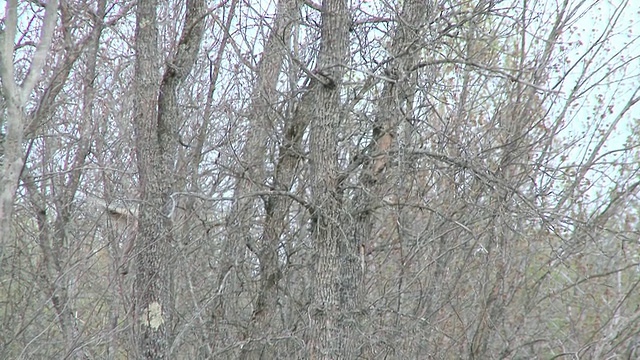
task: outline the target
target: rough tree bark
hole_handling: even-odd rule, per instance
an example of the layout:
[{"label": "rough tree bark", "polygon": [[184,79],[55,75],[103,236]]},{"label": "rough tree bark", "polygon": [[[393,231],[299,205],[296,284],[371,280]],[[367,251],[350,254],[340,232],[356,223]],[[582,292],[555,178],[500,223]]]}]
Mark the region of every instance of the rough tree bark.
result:
[{"label": "rough tree bark", "polygon": [[311,167],[311,179],[312,203],[315,208],[313,216],[313,237],[315,248],[315,268],[314,291],[310,312],[311,324],[309,343],[309,357],[323,359],[352,358],[357,349],[350,340],[355,334],[348,332],[353,326],[352,313],[355,309],[357,301],[358,274],[345,274],[340,270],[344,267],[357,271],[357,266],[349,266],[354,263],[359,265],[358,249],[345,238],[344,229],[340,226],[342,221],[340,179],[338,157],[338,146],[339,126],[345,115],[341,110],[340,93],[349,52],[348,43],[348,32],[350,25],[348,2],[344,0],[325,0],[322,4],[322,22],[320,50],[317,59],[316,76],[312,90],[316,106],[311,115],[309,139],[309,159]]},{"label": "rough tree bark", "polygon": [[176,206],[171,195],[173,190],[173,174],[175,170],[175,156],[178,142],[177,125],[178,110],[175,91],[190,72],[197,55],[204,28],[203,21],[205,6],[202,0],[187,1],[185,25],[175,53],[169,56],[164,75],[160,82],[158,77],[159,53],[157,41],[158,34],[156,14],[157,0],[139,2],[137,7],[135,51],[136,55],[134,86],[135,94],[135,124],[137,165],[139,170],[141,203],[139,209],[138,232],[136,239],[136,265],[137,269],[134,290],[136,336],[138,340],[138,357],[150,359],[165,359],[168,355],[172,315],[171,292],[171,274],[170,261],[172,216]]},{"label": "rough tree bark", "polygon": [[167,210],[163,212],[169,185],[164,179],[166,165],[163,160],[159,139],[158,110],[159,76],[158,72],[159,58],[156,11],[157,0],[139,1],[136,12],[135,73],[133,88],[135,96],[135,115],[134,122],[140,197],[139,216],[136,244],[136,275],[134,289],[134,337],[138,340],[137,357],[149,359],[165,359],[168,342],[169,297],[170,289],[167,259],[169,247],[168,229],[170,225]]}]

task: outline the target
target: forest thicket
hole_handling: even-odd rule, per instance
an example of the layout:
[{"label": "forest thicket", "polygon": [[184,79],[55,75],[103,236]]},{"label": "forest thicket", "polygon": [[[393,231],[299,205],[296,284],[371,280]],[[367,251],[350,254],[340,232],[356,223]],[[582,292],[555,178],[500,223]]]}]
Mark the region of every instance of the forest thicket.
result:
[{"label": "forest thicket", "polygon": [[640,12],[633,1],[535,0],[135,0],[6,0],[0,16],[0,359],[6,359],[629,359],[640,358],[640,275],[639,188]]}]

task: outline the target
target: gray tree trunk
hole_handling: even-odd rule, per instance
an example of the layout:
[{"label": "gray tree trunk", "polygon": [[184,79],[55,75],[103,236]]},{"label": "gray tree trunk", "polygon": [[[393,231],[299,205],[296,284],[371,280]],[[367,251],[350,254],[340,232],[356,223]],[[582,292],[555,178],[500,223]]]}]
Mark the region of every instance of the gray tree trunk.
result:
[{"label": "gray tree trunk", "polygon": [[136,152],[139,175],[141,201],[138,213],[138,233],[136,237],[136,276],[134,288],[135,324],[137,331],[139,357],[150,359],[162,359],[168,356],[173,307],[171,278],[172,218],[176,206],[173,196],[177,146],[178,142],[177,119],[180,115],[176,94],[177,88],[190,72],[196,59],[204,30],[203,19],[205,10],[204,1],[200,0],[187,1],[185,25],[175,53],[169,57],[164,75],[158,85],[158,60],[159,54],[157,42],[158,33],[156,14],[157,0],[138,1],[136,25],[136,72],[134,82],[135,96],[135,112]]},{"label": "gray tree trunk", "polygon": [[134,86],[135,102],[135,113],[134,122],[140,198],[138,229],[136,240],[136,275],[134,287],[134,336],[138,342],[137,357],[145,359],[163,359],[167,357],[170,302],[170,286],[167,263],[170,245],[168,212],[164,207],[169,186],[164,177],[167,173],[160,146],[158,121],[159,55],[157,40],[156,0],[138,2],[136,14],[136,35],[135,50],[136,54]]},{"label": "gray tree trunk", "polygon": [[22,144],[27,119],[25,107],[33,90],[40,78],[52,42],[58,16],[58,0],[47,1],[43,22],[40,33],[40,40],[36,47],[28,72],[24,80],[19,85],[15,80],[15,72],[13,54],[18,26],[17,1],[7,1],[3,30],[0,30],[0,79],[2,83],[2,92],[7,108],[7,118],[0,121],[0,128],[4,126],[6,131],[5,135],[0,141],[0,227],[0,253],[0,260],[4,250],[5,240],[10,234],[11,217],[13,212],[13,202],[24,163]]},{"label": "gray tree trunk", "polygon": [[138,2],[136,25],[136,61],[134,87],[136,96],[135,119],[136,152],[141,196],[136,244],[136,276],[134,288],[135,324],[139,358],[162,359],[168,357],[173,306],[171,277],[172,219],[176,205],[173,196],[175,167],[178,139],[176,120],[180,116],[176,95],[177,88],[190,72],[196,58],[204,30],[203,19],[206,8],[203,0],[192,0],[187,2],[185,25],[175,53],[169,56],[164,76],[158,81],[159,52],[157,42],[158,33],[156,14],[157,0]]},{"label": "gray tree trunk", "polygon": [[[277,192],[289,191],[295,175],[295,168],[300,158],[293,154],[300,140],[304,125],[297,125],[300,120],[297,116],[287,120],[273,177],[272,189],[275,193],[266,197],[264,202],[256,202],[255,192],[263,192],[266,185],[268,176],[263,164],[267,161],[264,150],[264,144],[268,142],[272,125],[278,121],[278,114],[273,110],[278,100],[277,83],[288,51],[288,40],[291,36],[291,29],[297,20],[298,3],[294,0],[279,1],[275,22],[264,46],[264,51],[257,69],[257,81],[252,91],[250,115],[251,128],[240,161],[245,178],[237,181],[235,192],[238,199],[230,216],[233,220],[228,247],[248,245],[258,258],[260,270],[259,284],[256,295],[252,302],[252,312],[248,328],[248,343],[243,347],[240,357],[244,359],[261,359],[277,358],[279,353],[285,352],[281,344],[275,344],[267,337],[282,332],[284,325],[278,315],[280,294],[278,290],[282,275],[277,249],[280,245],[282,235],[286,230],[286,218],[291,201]],[[255,240],[248,232],[252,219],[256,218],[255,210],[264,203],[264,218],[261,236]]]},{"label": "gray tree trunk", "polygon": [[348,31],[350,24],[348,2],[343,0],[325,0],[322,4],[322,20],[321,43],[317,61],[316,73],[318,77],[314,82],[312,90],[316,106],[311,115],[309,142],[309,159],[311,167],[311,179],[312,203],[315,208],[313,215],[313,237],[315,248],[315,267],[314,292],[310,311],[311,325],[310,338],[308,338],[309,354],[310,358],[325,359],[353,358],[357,348],[352,340],[355,334],[350,331],[353,327],[353,314],[357,307],[357,295],[359,271],[353,264],[359,264],[358,250],[346,239],[342,222],[340,179],[338,157],[338,145],[339,127],[345,116],[341,110],[340,93],[349,53],[348,42]]}]

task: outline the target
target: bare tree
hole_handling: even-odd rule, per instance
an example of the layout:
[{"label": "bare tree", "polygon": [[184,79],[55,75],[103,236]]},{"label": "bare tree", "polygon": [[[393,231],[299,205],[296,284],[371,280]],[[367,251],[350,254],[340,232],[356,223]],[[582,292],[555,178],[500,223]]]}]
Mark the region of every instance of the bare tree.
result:
[{"label": "bare tree", "polygon": [[159,54],[157,42],[157,2],[142,2],[138,4],[136,16],[136,70],[134,88],[136,92],[136,115],[135,119],[137,160],[140,182],[141,202],[138,215],[136,273],[134,289],[135,312],[134,325],[141,324],[135,335],[139,340],[139,356],[143,358],[162,359],[166,357],[170,346],[172,313],[171,252],[173,238],[172,221],[175,205],[172,195],[175,190],[175,178],[171,175],[176,171],[177,131],[177,116],[176,89],[189,73],[197,55],[203,31],[204,1],[187,1],[185,26],[175,54],[169,56],[164,74],[159,85],[158,76]]},{"label": "bare tree", "polygon": [[[13,57],[18,27],[18,6],[17,1],[7,1],[5,11],[4,28],[0,34],[0,41],[2,48],[0,60],[0,78],[7,115],[2,124],[7,129],[2,140],[3,156],[0,177],[0,227],[4,229],[10,228],[14,197],[24,162],[24,155],[22,151],[22,145],[27,116],[25,109],[32,91],[40,79],[52,41],[57,18],[58,6],[58,1],[49,1],[46,6],[38,43],[33,54],[29,68],[21,82],[16,82],[16,71]],[[8,232],[0,232],[0,257],[4,247],[4,237]]]},{"label": "bare tree", "polygon": [[108,1],[8,1],[2,16],[0,64],[0,358],[331,358],[554,358],[566,356],[597,358],[635,358],[638,354],[638,141],[635,117],[638,102],[637,21],[629,16],[631,3],[564,1],[552,8],[546,2],[468,0],[346,1],[342,0],[242,2],[233,0],[210,3],[201,0],[124,2]]}]

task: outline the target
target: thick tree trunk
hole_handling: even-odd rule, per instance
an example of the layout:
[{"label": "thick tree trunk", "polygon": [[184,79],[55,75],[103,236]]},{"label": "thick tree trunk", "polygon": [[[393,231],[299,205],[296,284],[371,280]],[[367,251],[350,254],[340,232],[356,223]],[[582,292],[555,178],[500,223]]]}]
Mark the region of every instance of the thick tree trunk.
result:
[{"label": "thick tree trunk", "polygon": [[157,107],[158,103],[158,57],[156,9],[158,1],[150,0],[137,3],[136,40],[135,46],[136,56],[134,85],[135,103],[135,116],[134,120],[136,143],[136,150],[141,200],[140,204],[136,252],[136,262],[137,268],[134,289],[134,318],[135,336],[138,342],[137,357],[147,359],[165,359],[168,345],[169,294],[170,288],[167,260],[170,246],[168,231],[169,223],[168,212],[163,210],[169,185],[163,180],[166,174],[158,137]]},{"label": "thick tree trunk", "polygon": [[358,249],[353,247],[345,236],[341,206],[340,178],[338,159],[338,145],[339,127],[345,115],[341,110],[340,91],[349,53],[348,44],[348,30],[350,26],[348,2],[343,0],[325,0],[322,5],[322,20],[321,43],[316,72],[318,76],[312,89],[316,106],[312,113],[309,138],[310,148],[309,158],[311,165],[311,187],[315,212],[313,216],[313,236],[316,254],[314,292],[310,311],[311,325],[309,343],[310,358],[325,359],[352,358],[357,351],[357,346],[351,341],[355,335],[351,330],[354,324],[352,316],[357,307],[358,280],[361,276],[358,267],[352,267],[353,263],[359,264]]},{"label": "thick tree trunk", "polygon": [[138,340],[138,357],[152,359],[162,359],[168,356],[172,315],[172,293],[170,260],[172,217],[175,210],[175,201],[172,197],[176,156],[178,140],[177,119],[180,115],[175,93],[179,85],[189,73],[196,59],[204,28],[203,21],[205,5],[203,0],[187,0],[185,26],[175,54],[169,58],[165,73],[159,85],[158,76],[159,54],[157,40],[156,0],[138,2],[136,28],[136,72],[134,83],[136,97],[135,134],[141,198],[139,210],[138,231],[136,238],[136,261],[137,269],[134,290],[136,336]]}]

